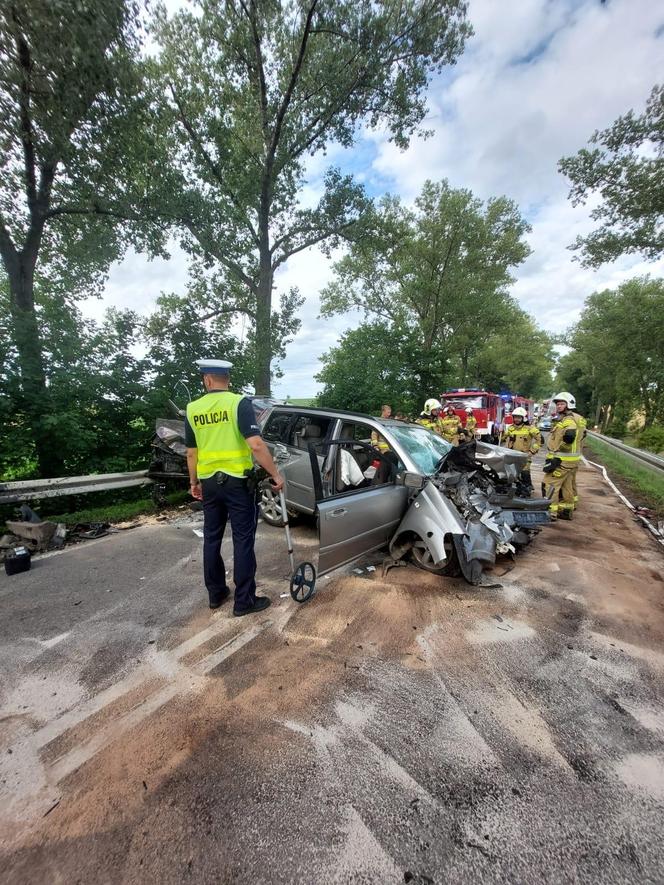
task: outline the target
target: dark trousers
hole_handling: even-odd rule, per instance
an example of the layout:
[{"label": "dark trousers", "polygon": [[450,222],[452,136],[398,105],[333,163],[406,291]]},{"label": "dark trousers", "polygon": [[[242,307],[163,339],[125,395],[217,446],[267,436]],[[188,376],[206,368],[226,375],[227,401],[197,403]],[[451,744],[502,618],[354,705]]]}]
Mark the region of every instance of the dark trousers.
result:
[{"label": "dark trousers", "polygon": [[255,586],[256,560],[254,546],[258,512],[255,495],[248,494],[246,480],[230,477],[220,484],[215,477],[202,480],[204,521],[204,579],[211,603],[218,602],[227,589],[224,563],[221,554],[221,545],[226,524],[230,517],[234,554],[233,578],[235,585],[235,609],[247,609],[255,603]]}]

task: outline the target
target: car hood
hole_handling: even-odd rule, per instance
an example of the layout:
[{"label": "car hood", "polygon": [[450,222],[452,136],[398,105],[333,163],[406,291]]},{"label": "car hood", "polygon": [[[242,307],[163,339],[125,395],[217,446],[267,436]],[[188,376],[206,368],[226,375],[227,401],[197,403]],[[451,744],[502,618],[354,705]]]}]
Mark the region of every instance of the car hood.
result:
[{"label": "car hood", "polygon": [[510,480],[516,480],[528,461],[528,455],[505,447],[493,445],[477,441],[475,459],[493,469],[501,478],[506,478]]}]

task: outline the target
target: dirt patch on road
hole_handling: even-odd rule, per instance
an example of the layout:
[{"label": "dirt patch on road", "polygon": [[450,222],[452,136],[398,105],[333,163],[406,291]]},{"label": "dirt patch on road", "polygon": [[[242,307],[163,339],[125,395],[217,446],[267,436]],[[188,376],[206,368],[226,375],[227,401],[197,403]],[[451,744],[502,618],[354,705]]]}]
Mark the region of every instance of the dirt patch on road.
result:
[{"label": "dirt patch on road", "polygon": [[[274,602],[263,632],[245,633],[262,622],[201,613],[162,646],[164,656],[183,648],[173,679],[182,690],[127,731],[111,737],[91,758],[48,789],[58,804],[47,816],[22,822],[3,845],[5,874],[14,882],[41,880],[132,882],[251,882],[547,881],[555,874],[563,881],[662,881],[661,834],[664,817],[661,796],[664,610],[659,549],[611,496],[593,495],[601,481],[591,472],[580,473],[582,505],[572,522],[548,527],[515,563],[499,562],[484,588],[406,568],[321,581],[317,595],[303,607],[280,598],[284,577],[278,572],[261,575]],[[100,716],[60,739],[61,752],[92,739],[109,718]],[[220,662],[208,671],[189,672],[209,659]],[[150,697],[130,696],[136,710]],[[219,636],[205,633],[211,623],[219,623]]]}]

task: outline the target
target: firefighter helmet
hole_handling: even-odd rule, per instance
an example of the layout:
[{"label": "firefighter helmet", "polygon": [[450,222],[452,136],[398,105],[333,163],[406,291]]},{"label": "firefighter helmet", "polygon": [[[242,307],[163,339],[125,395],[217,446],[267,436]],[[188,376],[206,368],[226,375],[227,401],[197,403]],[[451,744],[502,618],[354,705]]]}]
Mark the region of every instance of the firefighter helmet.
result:
[{"label": "firefighter helmet", "polygon": [[554,402],[564,401],[569,409],[574,409],[576,405],[575,397],[570,393],[566,391],[563,391],[556,395],[552,398]]},{"label": "firefighter helmet", "polygon": [[434,398],[429,398],[424,404],[423,412],[427,415],[431,415],[432,411],[436,410],[440,410],[442,407],[440,401]]},{"label": "firefighter helmet", "polygon": [[468,406],[470,407],[466,407],[465,412],[468,414],[472,414],[473,412],[473,411],[472,407]]},{"label": "firefighter helmet", "polygon": [[519,416],[525,419],[527,418],[527,414],[526,410],[522,407],[516,407],[512,413],[512,416],[515,417]]}]

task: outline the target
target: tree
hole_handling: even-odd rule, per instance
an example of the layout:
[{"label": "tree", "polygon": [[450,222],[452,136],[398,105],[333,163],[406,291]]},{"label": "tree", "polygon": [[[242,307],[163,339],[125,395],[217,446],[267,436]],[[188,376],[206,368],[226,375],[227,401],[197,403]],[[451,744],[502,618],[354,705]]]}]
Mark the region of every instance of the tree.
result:
[{"label": "tree", "polygon": [[419,398],[429,396],[454,375],[463,385],[471,381],[471,366],[477,354],[497,333],[508,328],[520,310],[507,291],[512,279],[510,270],[524,260],[530,250],[522,238],[529,228],[513,202],[503,197],[489,200],[485,205],[466,190],[455,190],[445,180],[438,184],[426,182],[413,210],[405,208],[397,198],[384,197],[371,224],[371,232],[350,246],[349,253],[335,265],[336,279],[322,292],[321,305],[323,315],[334,315],[356,307],[367,316],[379,318],[401,333],[407,332],[417,341],[421,383]]},{"label": "tree", "polygon": [[521,311],[514,315],[508,330],[495,334],[475,356],[470,368],[470,374],[476,384],[484,389],[495,390],[507,389],[530,398],[540,399],[551,393],[552,381],[552,372],[555,362],[552,337],[538,327],[530,316]]},{"label": "tree", "polygon": [[154,30],[162,52],[154,67],[154,98],[162,107],[157,127],[165,155],[179,172],[180,188],[163,196],[166,215],[181,224],[185,247],[201,262],[215,268],[225,295],[218,312],[247,315],[255,328],[256,392],[269,393],[273,337],[271,330],[274,274],[291,256],[318,243],[329,249],[354,229],[369,204],[361,188],[337,170],[328,170],[322,195],[313,209],[298,204],[298,195],[305,180],[307,158],[334,144],[351,147],[361,124],[385,128],[397,144],[404,148],[425,115],[425,89],[429,75],[456,60],[470,31],[464,0],[385,0],[379,4],[363,0],[227,0],[199,0],[197,11],[182,11],[169,20],[162,11]]},{"label": "tree", "polygon": [[93,231],[80,221],[101,210],[94,195],[113,185],[121,162],[112,138],[124,121],[122,110],[126,94],[133,88],[131,60],[137,48],[138,10],[136,3],[119,0],[9,0],[0,7],[0,211],[0,255],[9,288],[13,338],[20,381],[21,406],[27,416],[41,475],[50,476],[60,471],[64,454],[52,444],[49,422],[52,411],[41,336],[35,306],[35,282],[39,277],[39,262],[46,258],[42,282],[50,281],[69,300],[98,283],[100,274],[120,253],[122,244],[107,221]]},{"label": "tree", "polygon": [[573,205],[584,204],[591,196],[599,195],[603,201],[591,213],[591,217],[602,224],[586,237],[579,236],[571,248],[580,251],[584,266],[598,267],[625,254],[640,254],[647,259],[658,259],[664,248],[664,86],[655,86],[648,99],[644,113],[637,117],[632,110],[618,119],[608,129],[594,133],[589,142],[599,147],[580,150],[575,156],[564,158],[559,162],[559,170],[571,180],[570,196]]},{"label": "tree", "polygon": [[642,413],[646,428],[656,421],[664,423],[664,281],[642,276],[626,282],[617,289],[594,293],[586,301],[583,313],[570,338],[573,350],[561,366],[567,377],[574,371],[578,380],[592,390],[591,405],[597,416],[608,406],[627,419],[635,410]]},{"label": "tree", "polygon": [[[85,319],[74,305],[66,304],[59,293],[36,283],[34,295],[45,373],[48,379],[49,411],[41,417],[51,445],[59,453],[63,471],[72,474],[134,469],[146,463],[149,438],[145,397],[146,389],[145,362],[133,354],[139,339],[138,317],[130,311],[109,311],[101,324]],[[0,437],[0,473],[3,477],[30,478],[37,472],[37,456],[30,415],[25,411],[25,399],[22,394],[18,350],[13,342],[8,288],[0,286],[0,358],[2,393],[0,397],[0,415],[5,431]]]},{"label": "tree", "polygon": [[421,406],[419,390],[421,386],[417,363],[417,343],[408,331],[399,330],[382,321],[373,321],[343,333],[337,346],[321,356],[323,367],[315,379],[324,385],[317,399],[318,404],[325,407],[358,410],[377,415],[383,403],[390,403],[395,411],[401,410],[412,415],[420,414]]}]

